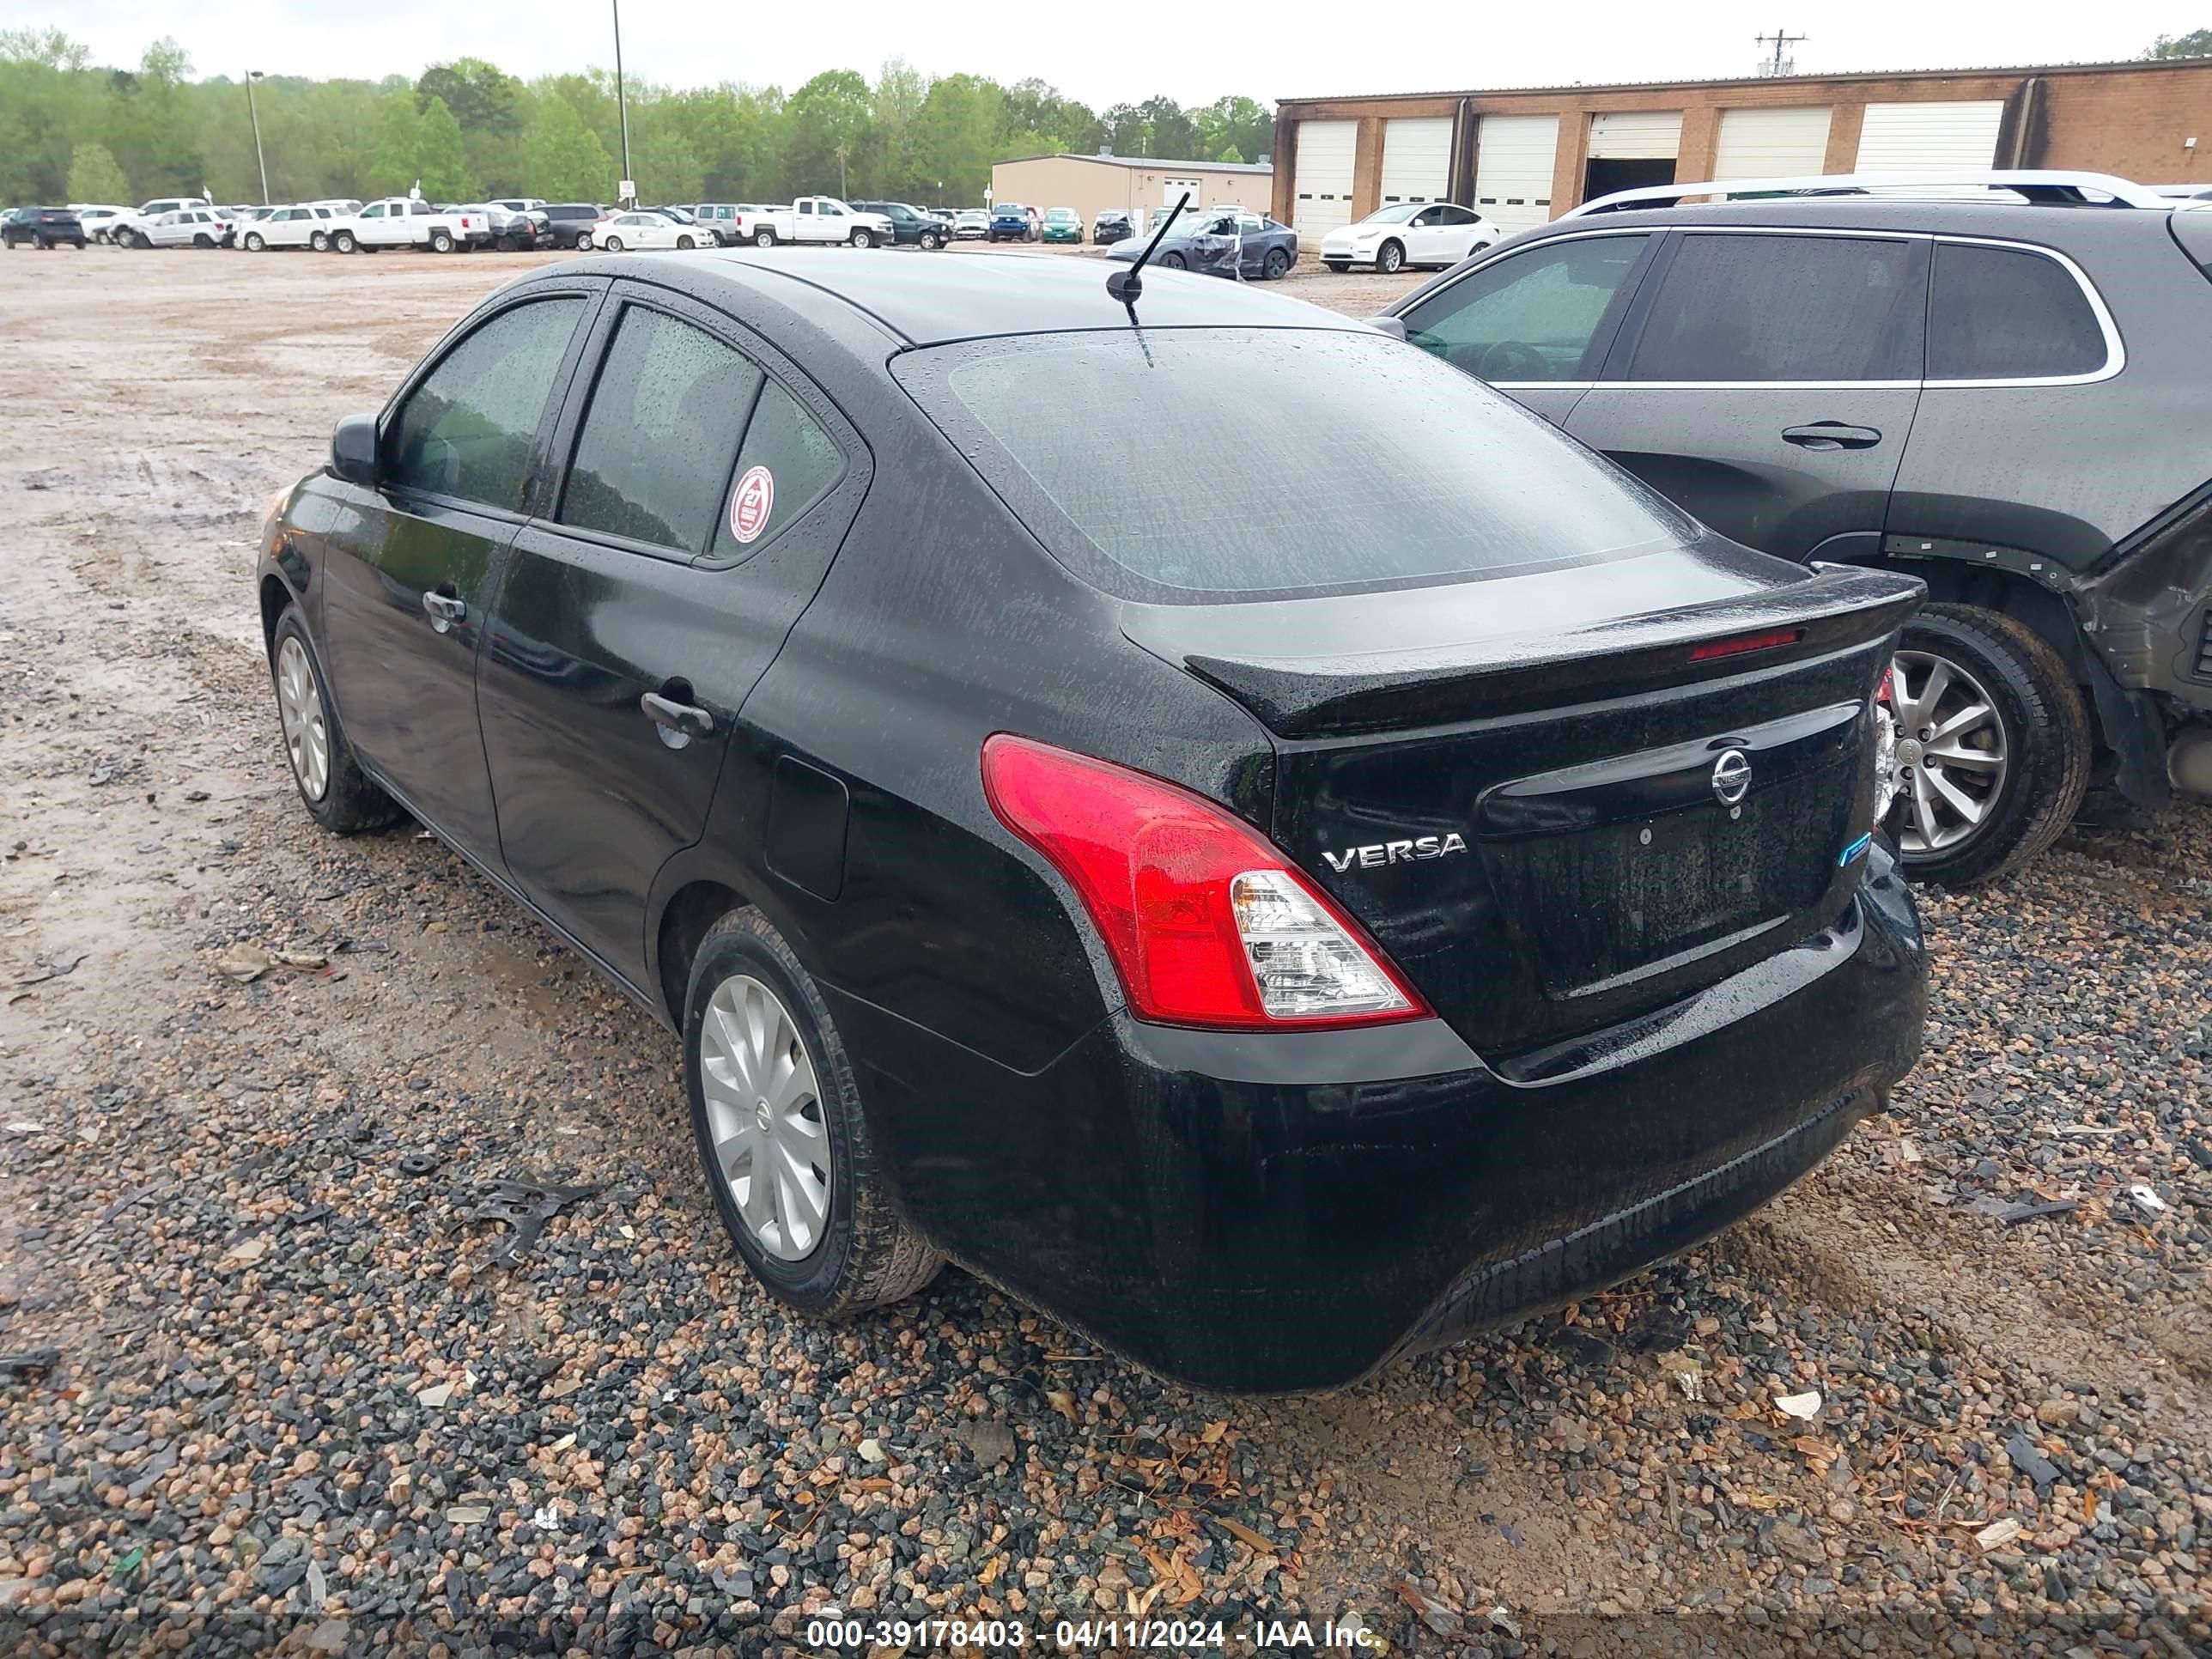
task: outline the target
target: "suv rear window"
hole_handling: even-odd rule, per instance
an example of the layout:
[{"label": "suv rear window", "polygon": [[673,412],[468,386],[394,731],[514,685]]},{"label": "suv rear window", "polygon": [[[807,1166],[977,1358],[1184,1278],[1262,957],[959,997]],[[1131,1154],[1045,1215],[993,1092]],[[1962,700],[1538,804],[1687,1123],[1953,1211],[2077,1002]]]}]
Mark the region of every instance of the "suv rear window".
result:
[{"label": "suv rear window", "polygon": [[2094,374],[2105,366],[2107,354],[2104,332],[2078,281],[2055,259],[2021,249],[1939,242],[1935,251],[1927,368],[1930,381],[2058,378]]},{"label": "suv rear window", "polygon": [[1629,380],[1682,383],[1841,382],[1919,379],[1924,294],[1917,248],[1911,241],[1817,234],[1686,234],[1662,279],[1627,372]]},{"label": "suv rear window", "polygon": [[901,382],[1049,549],[1087,582],[1125,598],[1158,601],[1283,597],[1337,590],[1416,586],[1587,563],[1680,544],[1696,527],[1616,469],[1480,383],[1402,343],[1363,331],[1215,328],[1049,335],[995,339],[906,353],[894,362]]}]

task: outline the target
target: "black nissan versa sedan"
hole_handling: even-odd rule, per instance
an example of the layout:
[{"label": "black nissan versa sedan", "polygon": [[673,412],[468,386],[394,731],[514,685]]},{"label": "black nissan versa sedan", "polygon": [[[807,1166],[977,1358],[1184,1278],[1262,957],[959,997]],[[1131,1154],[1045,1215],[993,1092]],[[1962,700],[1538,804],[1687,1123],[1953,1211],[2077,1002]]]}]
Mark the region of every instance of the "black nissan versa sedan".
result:
[{"label": "black nissan versa sedan", "polygon": [[1925,998],[1918,923],[1876,819],[1882,676],[1920,586],[1891,572],[1805,568],[1721,540],[1514,404],[1415,349],[1304,303],[1171,271],[1117,299],[1095,266],[1012,256],[818,270],[739,252],[548,267],[488,299],[428,356],[381,412],[341,422],[329,464],[271,503],[258,580],[283,733],[308,812],[340,833],[413,813],[681,1035],[697,1150],[736,1249],[769,1291],[802,1310],[849,1313],[910,1294],[948,1257],[1165,1376],[1226,1391],[1316,1389],[1607,1284],[1738,1218],[1818,1162],[1915,1060]]}]

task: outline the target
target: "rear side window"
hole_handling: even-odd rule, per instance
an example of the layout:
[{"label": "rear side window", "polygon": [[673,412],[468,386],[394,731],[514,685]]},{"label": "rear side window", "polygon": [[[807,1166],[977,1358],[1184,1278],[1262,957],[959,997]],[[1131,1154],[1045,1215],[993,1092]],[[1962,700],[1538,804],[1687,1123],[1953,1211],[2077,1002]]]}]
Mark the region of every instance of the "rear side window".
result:
[{"label": "rear side window", "polygon": [[707,548],[724,503],[733,453],[763,376],[743,356],[710,334],[662,313],[634,305],[624,311],[592,392],[558,514],[560,522],[695,554]]},{"label": "rear side window", "polygon": [[[837,445],[781,386],[769,380],[763,388],[738,459],[736,475],[740,487],[758,471],[765,474],[766,494],[757,483],[745,490],[749,503],[742,513],[733,499],[731,510],[721,514],[714,544],[717,556],[747,556],[824,495],[842,476],[846,462]],[[761,517],[751,504],[765,499],[769,510]]]},{"label": "rear side window", "polygon": [[1571,381],[1591,378],[1612,331],[1598,339],[1600,328],[1642,256],[1648,237],[1625,235],[1578,239],[1541,246],[1499,259],[1445,289],[1405,314],[1409,342],[1482,379],[1510,384]]},{"label": "rear side window", "polygon": [[1004,338],[903,354],[894,369],[933,418],[1044,544],[1088,582],[1123,597],[1164,602],[1287,596],[1342,589],[1403,586],[1585,563],[1679,544],[1696,531],[1626,476],[1476,380],[1380,334],[1302,329],[1170,329]]},{"label": "rear side window", "polygon": [[2025,250],[1941,242],[1935,248],[1927,371],[1931,381],[2057,378],[2093,374],[2105,367],[2108,353],[2101,326],[2078,281],[2056,260]]},{"label": "rear side window", "polygon": [[521,511],[527,494],[531,452],[556,375],[585,306],[580,297],[559,297],[513,307],[495,315],[463,339],[407,398],[386,433],[387,472],[397,486],[448,495],[511,512]]},{"label": "rear side window", "polygon": [[1843,382],[1919,380],[1925,298],[1916,246],[1909,241],[1818,235],[1685,234],[1653,300],[1627,373],[1630,380],[1670,382]]}]

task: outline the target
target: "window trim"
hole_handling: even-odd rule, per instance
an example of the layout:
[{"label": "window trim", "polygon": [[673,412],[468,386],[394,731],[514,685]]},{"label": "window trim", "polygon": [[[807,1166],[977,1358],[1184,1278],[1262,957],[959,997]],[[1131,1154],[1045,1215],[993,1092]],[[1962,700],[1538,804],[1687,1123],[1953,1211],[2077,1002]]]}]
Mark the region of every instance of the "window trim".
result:
[{"label": "window trim", "polygon": [[[2098,368],[2075,374],[1973,379],[1923,379],[1925,389],[1963,390],[2029,387],[2056,387],[2094,384],[2117,377],[2126,368],[2125,345],[2116,322],[2097,288],[2076,262],[2058,249],[2008,239],[1936,234],[1929,239],[1936,244],[1992,247],[2031,254],[2053,261],[2070,275],[2085,298],[2102,334],[2106,349],[2105,363]],[[1931,265],[1929,296],[1932,332],[1933,273]]]},{"label": "window trim", "polygon": [[[2126,367],[2124,343],[2115,320],[2096,285],[2074,259],[2057,248],[2009,239],[1942,233],[1820,227],[1734,225],[1665,226],[1638,225],[1549,237],[1518,246],[1498,246],[1499,250],[1419,297],[1425,300],[1441,295],[1499,261],[1559,243],[1602,235],[1638,234],[1667,238],[1720,234],[1843,237],[1925,242],[1942,243],[1999,247],[2051,258],[2071,275],[2089,305],[2105,339],[2107,356],[2102,368],[2079,374],[1998,379],[1822,381],[1633,381],[1601,378],[1594,380],[1487,382],[1501,392],[1576,391],[1633,386],[1642,390],[1732,390],[1838,391],[1890,389],[1961,390],[2060,387],[2098,383],[2118,376]],[[1638,291],[1651,275],[1648,267],[1638,282]]]},{"label": "window trim", "polygon": [[376,495],[423,501],[520,525],[534,516],[544,493],[550,458],[547,443],[568,402],[572,380],[593,332],[609,286],[605,278],[584,277],[536,288],[526,285],[499,294],[491,302],[465,317],[447,333],[402,383],[377,416],[377,439],[380,463],[397,413],[447,358],[481,328],[520,306],[566,298],[581,301],[584,308],[549,388],[546,407],[533,434],[523,507],[516,511],[464,497],[388,481],[377,486]]}]

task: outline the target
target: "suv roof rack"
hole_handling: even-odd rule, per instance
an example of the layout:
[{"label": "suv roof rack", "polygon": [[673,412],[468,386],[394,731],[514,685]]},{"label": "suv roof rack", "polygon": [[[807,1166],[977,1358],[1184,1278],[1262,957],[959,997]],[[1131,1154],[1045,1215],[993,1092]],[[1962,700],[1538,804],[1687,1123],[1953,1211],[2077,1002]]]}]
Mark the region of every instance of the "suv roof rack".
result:
[{"label": "suv roof rack", "polygon": [[2172,210],[2175,201],[2132,181],[2099,173],[2039,169],[1924,170],[1894,173],[1848,173],[1739,179],[1641,187],[1613,192],[1577,205],[1561,217],[1571,218],[1632,209],[1672,207],[1690,198],[1710,197],[1720,201],[1790,196],[1866,195],[1892,190],[1927,191],[1975,188],[2012,191],[2033,204],[2068,205],[2106,205]]}]

